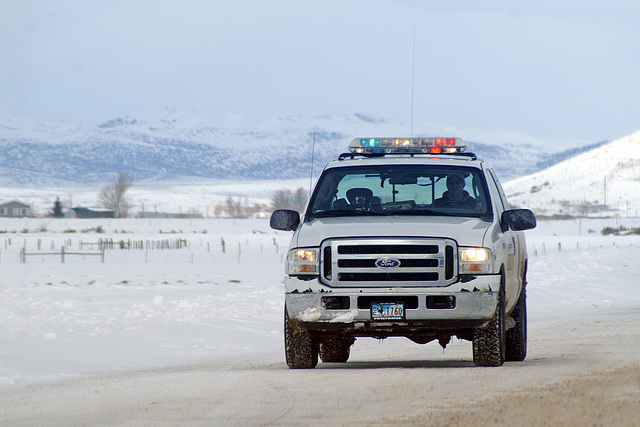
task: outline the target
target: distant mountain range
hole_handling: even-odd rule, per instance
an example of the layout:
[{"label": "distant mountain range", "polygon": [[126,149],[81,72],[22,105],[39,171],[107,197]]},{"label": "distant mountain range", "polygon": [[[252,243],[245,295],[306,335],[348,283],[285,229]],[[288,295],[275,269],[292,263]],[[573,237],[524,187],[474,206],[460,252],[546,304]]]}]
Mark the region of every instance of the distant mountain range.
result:
[{"label": "distant mountain range", "polygon": [[[120,172],[130,172],[138,183],[191,182],[213,180],[265,180],[310,177],[312,157],[316,175],[327,162],[344,152],[351,138],[363,136],[408,136],[406,124],[389,122],[359,115],[304,118],[267,118],[211,115],[180,111],[165,111],[136,117],[119,118],[96,125],[38,120],[9,115],[0,115],[0,187],[48,187],[82,185],[104,185]],[[467,140],[468,149],[489,162],[497,171],[503,182],[538,172],[562,161],[601,146],[607,142],[568,147],[564,144],[551,145],[527,136],[496,132],[492,134],[427,125],[418,125],[414,134],[424,136],[461,136]]]}]

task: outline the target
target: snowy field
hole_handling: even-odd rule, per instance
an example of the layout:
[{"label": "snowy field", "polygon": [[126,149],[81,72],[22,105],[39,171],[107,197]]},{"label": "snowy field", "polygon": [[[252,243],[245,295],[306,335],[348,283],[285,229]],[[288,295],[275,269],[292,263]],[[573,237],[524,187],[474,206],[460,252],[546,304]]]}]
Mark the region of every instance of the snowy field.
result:
[{"label": "snowy field", "polygon": [[[126,370],[243,359],[281,358],[284,365],[282,324],[284,259],[290,234],[269,229],[268,220],[112,219],[90,220],[4,219],[0,223],[0,383],[3,388],[31,382]],[[640,236],[602,236],[603,227],[640,227],[640,219],[583,219],[579,220],[541,222],[536,229],[527,233],[530,258],[528,296],[529,326],[534,331],[557,322],[576,322],[594,313],[614,309],[640,311],[640,290],[636,271],[640,262]],[[380,345],[376,340],[359,339],[354,350]],[[416,346],[408,340],[388,340],[381,345]],[[114,243],[102,253],[97,244],[100,239]],[[433,342],[426,351],[443,352]],[[471,359],[471,343],[454,344],[466,346]]]}]

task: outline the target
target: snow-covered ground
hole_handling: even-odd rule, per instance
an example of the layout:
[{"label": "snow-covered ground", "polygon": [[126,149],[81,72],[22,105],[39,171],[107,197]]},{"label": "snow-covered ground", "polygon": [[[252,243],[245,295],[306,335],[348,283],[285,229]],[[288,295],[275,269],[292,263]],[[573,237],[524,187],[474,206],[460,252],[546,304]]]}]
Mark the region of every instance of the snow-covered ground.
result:
[{"label": "snow-covered ground", "polygon": [[[282,357],[283,264],[290,233],[271,231],[267,220],[113,219],[89,220],[3,219],[0,225],[0,344],[0,383],[4,387],[30,382],[113,371],[229,360]],[[611,309],[640,310],[640,292],[636,270],[640,260],[640,236],[602,236],[603,227],[640,227],[640,219],[577,219],[569,221],[540,222],[535,230],[527,232],[530,261],[528,295],[529,322],[532,329]],[[95,243],[100,239],[113,239],[116,249],[106,249],[103,263],[100,255],[78,255],[71,252],[98,253]],[[355,352],[364,345],[380,345],[374,340],[361,339],[356,343]],[[387,345],[416,345],[407,340],[398,341],[389,339]],[[23,248],[27,255],[25,264],[19,261]],[[430,344],[432,351],[441,352],[437,344]],[[62,245],[66,253],[62,262]]]}]

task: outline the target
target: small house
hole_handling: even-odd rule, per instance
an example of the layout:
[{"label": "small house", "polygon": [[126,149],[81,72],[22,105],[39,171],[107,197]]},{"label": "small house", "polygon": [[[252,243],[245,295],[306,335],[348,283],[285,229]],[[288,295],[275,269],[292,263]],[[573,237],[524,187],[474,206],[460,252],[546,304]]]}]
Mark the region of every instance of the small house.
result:
[{"label": "small house", "polygon": [[0,217],[32,217],[32,210],[31,206],[25,203],[16,200],[0,203]]}]

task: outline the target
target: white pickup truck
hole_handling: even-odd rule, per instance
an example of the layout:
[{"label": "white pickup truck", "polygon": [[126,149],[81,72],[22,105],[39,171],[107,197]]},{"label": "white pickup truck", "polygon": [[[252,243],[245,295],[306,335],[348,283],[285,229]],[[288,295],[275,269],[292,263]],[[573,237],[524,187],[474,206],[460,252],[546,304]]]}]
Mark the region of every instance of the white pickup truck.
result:
[{"label": "white pickup truck", "polygon": [[402,336],[421,344],[436,340],[445,348],[453,336],[473,342],[473,360],[477,366],[500,366],[506,361],[525,360],[527,342],[526,291],[527,254],[523,230],[535,228],[536,220],[530,209],[510,209],[502,188],[493,170],[473,154],[464,152],[466,145],[460,138],[356,138],[349,145],[350,151],[327,165],[320,176],[302,218],[295,210],[275,210],[269,222],[274,229],[294,231],[286,261],[285,292],[285,352],[289,368],[315,368],[319,356],[323,362],[343,363],[347,361],[351,346],[358,337],[386,338],[392,336]]}]

